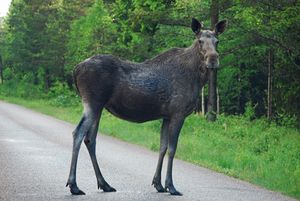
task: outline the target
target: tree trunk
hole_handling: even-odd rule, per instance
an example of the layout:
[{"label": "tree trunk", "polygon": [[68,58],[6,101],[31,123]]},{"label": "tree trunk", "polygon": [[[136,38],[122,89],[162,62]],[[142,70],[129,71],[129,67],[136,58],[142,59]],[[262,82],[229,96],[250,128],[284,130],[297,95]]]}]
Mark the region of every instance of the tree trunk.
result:
[{"label": "tree trunk", "polygon": [[204,93],[205,95],[204,91],[205,87],[203,86],[201,90],[201,104],[202,114],[204,117],[205,113],[205,97]]},{"label": "tree trunk", "polygon": [[[217,106],[217,94],[216,90],[217,84],[217,69],[208,69],[209,82],[208,83],[209,87],[208,100],[208,107],[207,120],[210,121],[214,121],[216,120]],[[215,25],[218,21],[219,13],[219,1],[217,0],[212,0],[211,3],[211,14],[210,12],[211,18],[211,28],[214,29]]]},{"label": "tree trunk", "polygon": [[[274,58],[274,50],[270,45],[268,52],[268,78],[267,95],[267,118],[269,121],[272,117],[272,80],[273,74]],[[268,25],[270,28],[270,16],[268,16]],[[270,11],[271,11],[271,7],[269,4],[268,9]]]},{"label": "tree trunk", "polygon": [[272,83],[273,74],[274,58],[274,50],[271,48],[270,47],[268,54],[268,81],[267,98],[267,118],[270,119],[272,118]]},{"label": "tree trunk", "polygon": [[2,58],[0,54],[0,75],[1,83],[2,85],[4,81],[3,78],[3,67]]},{"label": "tree trunk", "polygon": [[219,92],[218,88],[216,88],[217,96],[217,114],[221,113],[220,112],[220,101]]},{"label": "tree trunk", "polygon": [[50,74],[49,69],[46,68],[45,71],[44,84],[45,82],[45,91],[48,92],[50,88],[51,84],[50,78]]},{"label": "tree trunk", "polygon": [[207,120],[210,121],[215,121],[216,119],[216,111],[217,107],[216,100],[217,96],[216,95],[216,86],[217,82],[216,77],[217,69],[209,69],[209,80],[208,89],[209,93],[208,98],[208,105]]},{"label": "tree trunk", "polygon": [[3,78],[3,71],[1,66],[0,71],[0,75],[1,83],[2,85],[4,81]]}]

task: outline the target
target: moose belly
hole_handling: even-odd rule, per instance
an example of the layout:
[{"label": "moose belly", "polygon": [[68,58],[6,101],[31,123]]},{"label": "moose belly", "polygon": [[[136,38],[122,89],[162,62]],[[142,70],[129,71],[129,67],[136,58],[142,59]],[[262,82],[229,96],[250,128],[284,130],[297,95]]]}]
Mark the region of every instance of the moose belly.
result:
[{"label": "moose belly", "polygon": [[119,100],[117,101],[111,102],[104,107],[111,113],[116,116],[122,119],[129,121],[141,123],[144,122],[157,119],[162,118],[162,115],[159,108],[156,105],[144,103],[140,104],[135,104],[134,106],[134,103],[130,104],[125,104],[127,103],[123,101],[125,100]]},{"label": "moose belly", "polygon": [[143,122],[158,119],[166,116],[167,111],[168,99],[164,98],[166,96],[164,95],[150,92],[146,90],[129,89],[127,90],[123,90],[118,93],[113,95],[113,96],[108,102],[105,107],[109,112],[118,117],[129,121],[138,122]]}]

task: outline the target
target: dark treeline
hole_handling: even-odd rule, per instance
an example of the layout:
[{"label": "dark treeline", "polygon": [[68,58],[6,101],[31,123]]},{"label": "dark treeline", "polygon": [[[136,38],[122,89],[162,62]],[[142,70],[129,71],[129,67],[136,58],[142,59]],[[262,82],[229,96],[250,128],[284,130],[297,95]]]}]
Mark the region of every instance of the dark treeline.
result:
[{"label": "dark treeline", "polygon": [[[2,58],[4,84],[13,82],[26,85],[24,94],[28,94],[33,86],[46,94],[56,83],[65,83],[72,89],[72,78],[71,73],[74,66],[81,61],[95,54],[104,53],[113,54],[122,58],[139,62],[149,58],[171,47],[185,47],[191,44],[193,37],[190,27],[191,17],[195,17],[204,22],[204,27],[210,27],[211,13],[211,0],[125,0],[12,0],[8,16],[0,20],[0,54]],[[246,1],[242,0],[220,0],[216,1],[220,19],[228,19],[228,29],[220,38],[219,50],[221,57],[221,68],[218,73],[218,90],[220,102],[220,112],[228,114],[243,114],[248,106],[254,108],[256,117],[265,116],[275,119],[285,117],[300,117],[300,3],[296,0],[283,1],[279,0]]]}]

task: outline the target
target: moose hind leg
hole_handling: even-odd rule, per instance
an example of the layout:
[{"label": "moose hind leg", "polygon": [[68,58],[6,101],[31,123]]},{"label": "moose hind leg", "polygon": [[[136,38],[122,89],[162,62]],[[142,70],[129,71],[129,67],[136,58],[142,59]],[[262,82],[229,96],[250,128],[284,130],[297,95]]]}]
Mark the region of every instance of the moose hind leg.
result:
[{"label": "moose hind leg", "polygon": [[84,195],[85,193],[78,188],[76,181],[76,172],[78,156],[81,144],[83,139],[89,129],[90,129],[91,123],[92,122],[89,116],[84,115],[81,120],[77,127],[74,131],[73,134],[73,144],[72,157],[70,171],[68,180],[66,186],[69,186],[70,188],[70,192],[74,195]]},{"label": "moose hind leg", "polygon": [[94,120],[94,121],[92,124],[92,126],[85,138],[84,141],[89,153],[97,179],[98,189],[100,188],[103,189],[104,192],[115,192],[116,190],[107,183],[104,178],[101,172],[97,161],[96,154],[96,140],[99,122],[101,116],[101,112],[99,112]]},{"label": "moose hind leg", "polygon": [[168,132],[168,137],[169,135],[168,142],[168,152],[169,156],[168,161],[167,171],[165,184],[165,188],[168,189],[171,195],[182,195],[181,193],[177,191],[173,184],[172,173],[173,161],[175,154],[177,146],[179,134],[184,121],[184,119],[182,118],[174,118],[170,120],[170,122]]},{"label": "moose hind leg", "polygon": [[156,170],[152,183],[156,189],[159,193],[164,192],[166,192],[165,188],[162,186],[161,181],[161,173],[163,162],[164,157],[166,153],[168,145],[168,132],[169,120],[165,119],[164,119],[162,124],[160,138],[160,148],[159,157]]}]

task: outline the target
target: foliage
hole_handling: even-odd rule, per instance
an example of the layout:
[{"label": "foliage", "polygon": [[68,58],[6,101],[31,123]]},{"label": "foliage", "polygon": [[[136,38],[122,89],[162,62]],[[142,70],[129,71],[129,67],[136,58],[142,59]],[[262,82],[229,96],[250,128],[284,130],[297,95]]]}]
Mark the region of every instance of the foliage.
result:
[{"label": "foliage", "polygon": [[41,94],[43,94],[39,86],[33,85],[32,81],[34,76],[33,73],[28,73],[24,75],[19,75],[18,78],[14,78],[14,73],[12,69],[6,68],[3,73],[5,77],[11,77],[12,79],[7,80],[4,84],[0,85],[0,95],[5,96],[13,96],[21,98],[41,98]]},{"label": "foliage", "polygon": [[[299,19],[300,4],[296,1],[265,1],[237,1],[223,12],[222,15],[229,19],[230,27],[224,35],[224,41],[226,41],[226,45],[222,46],[220,52],[225,54],[221,62],[224,69],[228,67],[235,68],[235,76],[231,76],[232,89],[237,93],[233,93],[228,96],[224,94],[221,100],[229,101],[229,104],[237,103],[235,109],[236,113],[244,113],[245,103],[250,101],[257,105],[256,112],[258,116],[266,113],[268,64],[268,51],[274,51],[274,61],[272,69],[273,95],[273,109],[276,114],[283,110],[288,114],[297,116],[300,98],[299,93],[299,79],[300,75],[299,50],[299,40],[298,40],[300,29],[298,21]],[[228,76],[227,70],[221,70],[221,77]],[[229,86],[220,84],[220,93]],[[224,112],[234,113],[228,110],[224,104]]]},{"label": "foliage", "polygon": [[251,120],[255,119],[255,107],[257,106],[252,106],[252,104],[253,103],[250,102],[246,103],[246,106],[244,114],[245,118],[249,119],[247,120]]},{"label": "foliage", "polygon": [[111,52],[112,46],[109,46],[115,39],[114,35],[116,31],[112,22],[112,18],[108,14],[107,10],[105,9],[102,1],[97,0],[94,5],[90,8],[88,13],[86,16],[82,16],[71,25],[71,29],[69,35],[69,39],[67,57],[67,64],[65,64],[69,66],[69,69],[73,69],[74,66],[83,60],[91,56],[100,52],[103,53],[107,53]]},{"label": "foliage", "polygon": [[297,125],[297,119],[295,115],[291,115],[284,113],[278,113],[276,119],[277,117],[277,121],[276,121],[278,125],[289,127],[296,127]]},{"label": "foliage", "polygon": [[[28,73],[21,78],[7,80],[4,84],[0,85],[0,96],[7,97],[13,97],[22,98],[26,100],[42,99],[50,105],[58,107],[72,107],[80,105],[80,99],[77,94],[73,91],[71,91],[66,83],[59,82],[55,82],[53,86],[46,92],[44,91],[45,89],[39,85],[35,85],[32,81],[34,76],[33,74],[28,74]],[[4,77],[12,77],[13,74],[8,67],[4,72]],[[43,80],[43,73],[39,72],[40,75]]]},{"label": "foliage", "polygon": [[47,99],[48,99],[50,105],[60,107],[71,107],[78,106],[80,103],[80,98],[74,92],[69,90],[68,86],[64,83],[58,82],[56,82],[53,87],[51,87],[47,95]]}]

